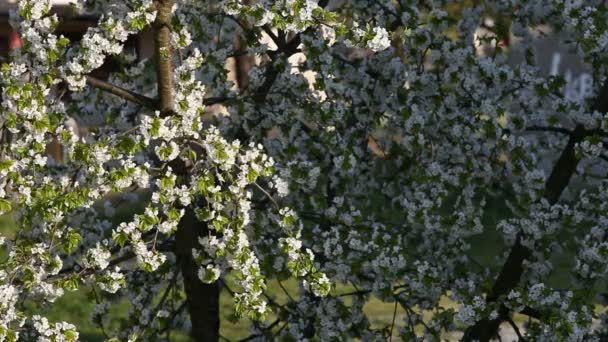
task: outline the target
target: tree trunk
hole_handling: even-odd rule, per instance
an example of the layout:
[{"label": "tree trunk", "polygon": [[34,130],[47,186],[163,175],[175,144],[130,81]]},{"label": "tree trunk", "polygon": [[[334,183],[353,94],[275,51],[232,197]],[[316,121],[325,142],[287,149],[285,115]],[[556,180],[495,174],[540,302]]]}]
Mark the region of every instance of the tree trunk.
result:
[{"label": "tree trunk", "polygon": [[180,222],[176,234],[176,251],[183,278],[185,291],[187,298],[187,305],[191,319],[192,325],[191,335],[194,341],[201,342],[219,341],[219,328],[220,324],[219,317],[219,286],[217,282],[210,284],[205,284],[198,278],[197,271],[197,266],[194,261],[192,255],[192,249],[198,245],[198,237],[205,233],[207,229],[205,225],[197,220],[192,209],[188,208],[184,216]]},{"label": "tree trunk", "polygon": [[[196,342],[214,342],[219,340],[219,287],[217,283],[211,284],[204,284],[197,276],[197,266],[192,255],[192,249],[198,246],[198,238],[207,232],[206,226],[196,219],[193,208],[189,206],[186,210],[184,217],[180,220],[175,237],[176,241],[175,251],[184,283],[184,289],[187,297],[186,301],[192,325],[191,337]],[[161,116],[169,116],[174,115],[173,60],[173,50],[170,43],[172,8],[176,0],[155,0],[157,15],[154,24],[155,53],[157,72],[158,92]],[[178,165],[172,165],[174,171],[182,182],[189,178],[189,170],[187,165],[179,160],[171,162]]]}]

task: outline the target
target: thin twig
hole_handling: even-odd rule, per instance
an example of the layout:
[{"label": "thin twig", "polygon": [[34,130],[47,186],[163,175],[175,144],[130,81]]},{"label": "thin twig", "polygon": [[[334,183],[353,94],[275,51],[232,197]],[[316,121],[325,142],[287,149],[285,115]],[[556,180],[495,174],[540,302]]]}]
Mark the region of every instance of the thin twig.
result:
[{"label": "thin twig", "polygon": [[178,272],[174,272],[174,274],[170,283],[165,290],[160,300],[152,312],[151,319],[147,326],[145,327],[141,333],[143,337],[146,333],[148,329],[152,324],[156,318],[158,313],[166,301],[171,290],[175,286],[177,278]]},{"label": "thin twig", "polygon": [[394,327],[396,318],[397,308],[398,302],[396,299],[395,302],[393,316],[390,331],[389,342],[392,342],[393,332]]},{"label": "thin twig", "polygon": [[171,316],[167,321],[167,325],[159,332],[159,336],[168,331],[169,331],[174,319],[185,309],[187,301],[185,299],[180,306],[173,312]]},{"label": "thin twig", "polygon": [[258,184],[255,182],[251,183],[254,185],[268,197],[275,206],[278,211],[280,208],[278,204],[272,196],[264,189]]},{"label": "thin twig", "polygon": [[203,100],[203,104],[206,105],[212,105],[220,103],[226,102],[230,99],[229,98],[221,96],[222,97],[210,97]]},{"label": "thin twig", "polygon": [[515,322],[514,322],[512,318],[508,317],[507,321],[512,327],[517,335],[519,339],[519,341],[526,341],[526,339],[524,338]]},{"label": "thin twig", "polygon": [[280,287],[286,295],[292,302],[297,302],[292,297],[285,287],[284,286],[281,281],[278,281],[278,283]]}]

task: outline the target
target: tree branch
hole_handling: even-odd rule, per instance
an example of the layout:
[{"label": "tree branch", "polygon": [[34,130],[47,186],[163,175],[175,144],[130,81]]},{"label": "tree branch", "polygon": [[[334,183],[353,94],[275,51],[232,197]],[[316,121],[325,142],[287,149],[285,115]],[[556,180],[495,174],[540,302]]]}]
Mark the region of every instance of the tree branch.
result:
[{"label": "tree branch", "polygon": [[271,58],[271,62],[268,66],[264,76],[264,80],[263,84],[259,87],[253,95],[253,99],[258,103],[264,102],[274,83],[280,72],[277,68],[275,64],[276,59],[279,54],[283,53],[288,57],[292,55],[299,50],[297,49],[301,42],[301,33],[298,33],[294,38],[284,44],[280,44],[277,50],[269,54]]},{"label": "tree branch", "polygon": [[515,322],[514,322],[512,318],[509,317],[507,320],[514,330],[520,342],[523,342],[527,340],[524,338]]},{"label": "tree branch", "polygon": [[[83,268],[79,265],[75,265],[70,267],[62,269],[58,274],[48,276],[45,280],[48,281],[52,281],[70,276],[75,274],[82,275],[90,275],[100,271],[93,267]],[[128,261],[132,259],[138,255],[132,252],[128,252],[109,261],[108,267],[106,269],[110,269],[114,266],[118,265],[123,262]],[[174,242],[171,240],[168,240],[159,245],[155,248],[160,252],[172,252],[174,248]],[[111,254],[117,253],[121,248],[114,248],[110,250]],[[157,230],[152,230],[145,233],[142,236],[150,235],[150,233],[153,233]],[[77,271],[76,267],[80,267]]]},{"label": "tree branch", "polygon": [[536,319],[540,319],[541,315],[541,313],[537,310],[533,308],[529,307],[525,307],[520,313]]},{"label": "tree branch", "polygon": [[[257,89],[253,95],[253,98],[256,103],[260,103],[264,102],[274,83],[280,72],[276,67],[275,63],[277,56],[283,53],[288,57],[300,51],[298,48],[301,42],[301,35],[312,32],[314,29],[310,27],[303,32],[297,33],[290,41],[285,41],[284,32],[279,31],[279,36],[271,37],[277,45],[277,50],[268,52],[271,61],[265,72],[263,84]],[[327,6],[329,0],[322,0],[317,4],[323,8]],[[267,34],[275,34],[267,28],[263,28]]]},{"label": "tree branch", "polygon": [[155,3],[157,11],[157,16],[154,25],[155,32],[154,37],[158,92],[161,116],[168,116],[173,115],[174,111],[173,61],[173,49],[171,45],[171,22],[172,14],[171,9],[175,0],[157,0]]},{"label": "tree branch", "polygon": [[183,301],[177,309],[171,313],[170,317],[166,320],[166,325],[160,332],[159,330],[158,336],[160,336],[166,332],[173,326],[173,322],[178,315],[186,308],[187,301]]},{"label": "tree branch", "polygon": [[[543,197],[551,204],[555,204],[568,184],[575,171],[579,160],[576,156],[575,145],[587,136],[597,133],[593,130],[587,130],[579,123],[570,134],[567,144],[558,158],[546,183]],[[486,298],[486,302],[490,303],[495,302],[502,296],[507,294],[518,285],[524,271],[523,264],[532,255],[532,251],[521,243],[524,234],[520,231],[517,235],[515,243],[512,247],[510,253]],[[469,341],[478,340],[484,342],[496,335],[498,328],[504,317],[503,313],[508,313],[508,309],[501,304],[499,318],[491,320],[483,319],[466,329],[461,341]],[[598,111],[604,113],[608,112],[608,78],[604,84],[591,111]]]},{"label": "tree branch", "polygon": [[210,97],[203,100],[203,102],[204,105],[212,105],[220,103],[226,102],[230,99],[226,97]]},{"label": "tree branch", "polygon": [[145,96],[120,87],[112,84],[106,81],[90,76],[86,76],[86,81],[91,87],[99,89],[120,97],[126,100],[137,104],[142,106],[153,110],[157,108],[157,101],[151,98]]}]

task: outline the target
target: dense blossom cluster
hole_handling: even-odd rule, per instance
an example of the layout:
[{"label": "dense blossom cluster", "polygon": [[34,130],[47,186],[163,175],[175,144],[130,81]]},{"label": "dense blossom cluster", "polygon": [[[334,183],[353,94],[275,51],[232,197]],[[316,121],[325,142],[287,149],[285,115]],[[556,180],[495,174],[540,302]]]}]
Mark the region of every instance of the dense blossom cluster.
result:
[{"label": "dense blossom cluster", "polygon": [[[67,52],[68,60],[65,66],[60,68],[63,78],[73,90],[83,89],[86,85],[85,75],[100,67],[107,56],[120,54],[123,50],[124,44],[130,35],[139,31],[153,22],[155,15],[152,5],[152,0],[142,0],[129,3],[121,2],[109,2],[103,9],[103,14],[99,21],[99,26],[90,28],[85,34],[80,45]],[[132,8],[137,9],[132,12]]]},{"label": "dense blossom cluster", "polygon": [[[78,1],[75,10],[99,15],[99,25],[89,29],[78,43],[54,33],[61,19],[51,12],[50,0],[20,0],[10,20],[25,42],[0,69],[0,211],[15,218],[17,232],[0,238],[0,342],[31,338],[40,341],[76,341],[80,333],[70,322],[49,322],[43,309],[71,291],[91,291],[96,302],[90,319],[110,341],[163,340],[167,331],[188,327],[185,295],[178,290],[191,288],[183,260],[190,257],[197,283],[223,285],[234,298],[236,315],[253,318],[252,337],[293,340],[378,340],[397,334],[404,340],[434,340],[464,329],[464,339],[483,339],[480,326],[512,322],[513,314],[529,315],[530,321],[520,333],[533,340],[600,340],[606,337],[605,315],[596,310],[608,270],[606,147],[608,135],[608,89],[599,86],[608,75],[608,10],[601,1],[487,1],[457,9],[450,1],[303,0],[206,2],[181,0]],[[535,27],[547,23],[570,39],[563,43],[578,49],[597,77],[597,102],[574,103],[562,94],[563,77],[543,77],[532,50]],[[124,47],[128,37],[150,26],[157,33],[171,25],[167,45],[159,48],[154,58],[140,60]],[[373,325],[363,307],[372,297],[395,305],[404,314],[389,326]],[[296,279],[301,290],[284,305],[268,294],[267,283]],[[498,27],[489,39],[475,35],[483,16],[499,14],[510,20],[511,30]],[[87,84],[88,75],[112,56],[119,67],[107,78],[112,87]],[[525,56],[521,65],[509,65],[506,51],[495,42],[516,37]],[[118,330],[108,330],[108,311],[124,297],[131,305]],[[235,85],[225,66],[244,55],[254,60]],[[69,126],[70,120],[86,122],[102,117],[85,137]],[[60,142],[65,158],[53,161],[44,150],[51,141]],[[198,233],[183,250],[187,222],[195,222]],[[496,254],[479,256],[479,245],[495,239]],[[159,107],[166,84],[170,84],[170,112]],[[162,60],[174,63],[168,79],[161,79]],[[480,55],[475,48],[489,42],[491,53]],[[211,117],[208,104],[219,104]],[[169,2],[170,14],[160,8]],[[564,283],[554,287],[556,276]]]}]

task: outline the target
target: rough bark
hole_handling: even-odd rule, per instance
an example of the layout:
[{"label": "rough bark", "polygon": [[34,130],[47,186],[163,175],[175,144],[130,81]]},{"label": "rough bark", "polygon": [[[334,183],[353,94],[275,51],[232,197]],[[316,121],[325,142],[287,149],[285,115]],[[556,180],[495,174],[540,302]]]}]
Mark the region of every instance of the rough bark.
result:
[{"label": "rough bark", "polygon": [[[201,342],[213,342],[219,340],[219,287],[217,283],[211,284],[204,284],[198,278],[196,265],[192,255],[192,248],[197,246],[199,236],[207,233],[207,227],[196,219],[193,208],[187,207],[184,216],[179,223],[175,238],[175,251],[184,282],[184,288],[187,298],[187,304],[192,324],[191,336],[194,341]],[[157,16],[154,25],[155,53],[156,59],[159,102],[159,109],[163,117],[174,115],[173,56],[173,51],[170,43],[172,8],[176,0],[156,0],[155,4],[157,11]],[[183,181],[188,178],[188,165],[177,160],[170,164],[177,176]]]},{"label": "rough bark", "polygon": [[217,282],[210,284],[205,284],[198,278],[197,267],[192,257],[192,249],[198,245],[198,237],[207,229],[196,218],[192,209],[187,207],[186,213],[179,224],[176,234],[176,252],[181,269],[184,282],[184,289],[188,300],[186,300],[192,324],[191,336],[193,341],[207,342],[218,341],[220,324],[219,315],[219,299],[220,289]]},{"label": "rough bark", "polygon": [[[544,197],[551,204],[556,204],[575,171],[579,161],[575,153],[575,144],[594,132],[585,129],[582,125],[577,125],[574,130],[570,132],[568,141],[553,167],[544,189]],[[524,271],[523,264],[531,255],[532,251],[521,243],[522,235],[520,231],[517,236],[514,244],[491,290],[486,297],[486,302],[490,303],[495,302],[502,296],[506,295],[519,284],[522,275]],[[497,334],[500,323],[508,317],[509,311],[505,306],[501,306],[498,318],[491,320],[485,319],[478,322],[466,330],[461,341],[488,341]],[[604,84],[593,106],[592,110],[604,113],[608,112],[608,79]]]},{"label": "rough bark", "polygon": [[156,0],[155,4],[157,11],[157,15],[154,24],[154,31],[155,51],[158,91],[161,115],[168,116],[173,114],[174,102],[173,71],[173,49],[170,42],[171,28],[171,20],[172,16],[171,9],[175,2],[174,0]]}]

